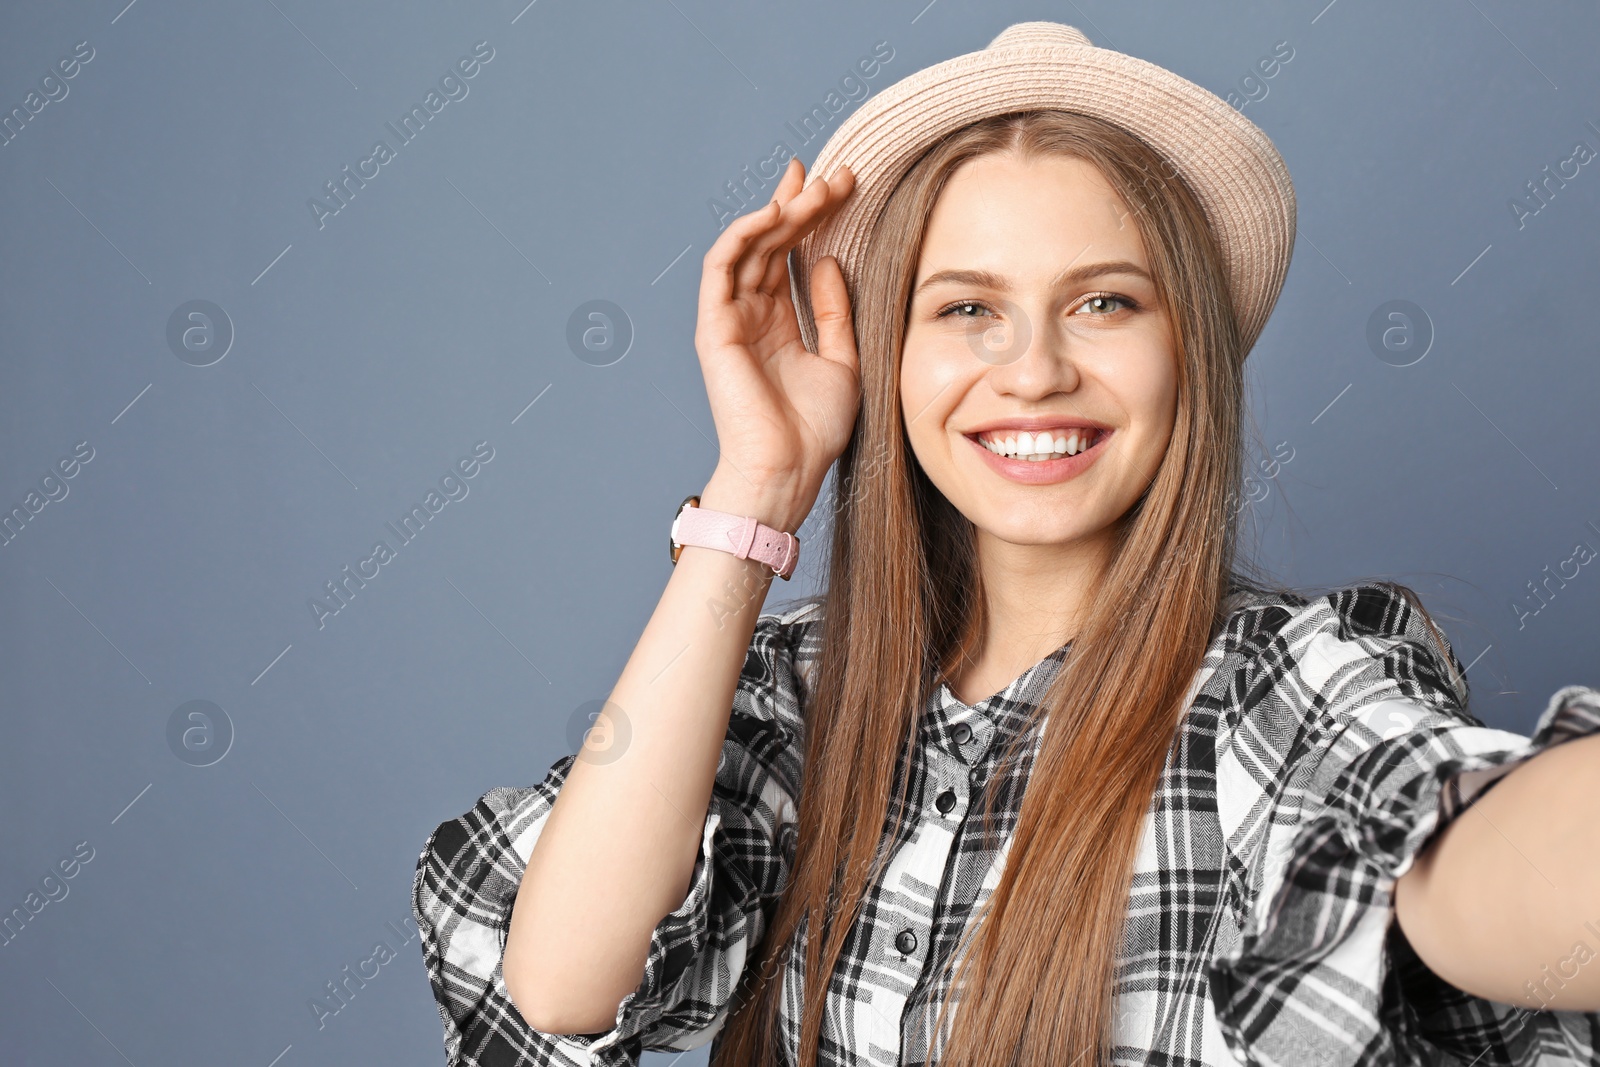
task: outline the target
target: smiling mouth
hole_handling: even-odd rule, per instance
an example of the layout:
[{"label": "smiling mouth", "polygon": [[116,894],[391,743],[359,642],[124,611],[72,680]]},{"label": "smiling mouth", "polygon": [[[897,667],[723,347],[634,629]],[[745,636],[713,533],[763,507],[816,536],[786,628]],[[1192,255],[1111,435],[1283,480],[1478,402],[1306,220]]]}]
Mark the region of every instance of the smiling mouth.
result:
[{"label": "smiling mouth", "polygon": [[1110,431],[1096,428],[1085,427],[1049,431],[996,431],[965,435],[994,455],[1009,459],[1033,462],[1040,462],[1073,456],[1084,452],[1098,444]]}]

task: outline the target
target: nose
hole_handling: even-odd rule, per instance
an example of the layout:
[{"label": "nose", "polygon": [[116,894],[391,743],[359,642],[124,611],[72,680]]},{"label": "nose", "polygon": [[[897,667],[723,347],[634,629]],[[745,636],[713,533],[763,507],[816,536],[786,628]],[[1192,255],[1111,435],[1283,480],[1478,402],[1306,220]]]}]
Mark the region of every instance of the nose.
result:
[{"label": "nose", "polygon": [[1041,399],[1056,392],[1071,392],[1078,387],[1079,371],[1071,352],[1071,337],[1049,316],[1031,312],[1023,305],[1007,300],[1003,319],[982,333],[973,335],[974,354],[989,366],[986,376],[993,390],[1000,395],[1009,395],[1028,400]]}]

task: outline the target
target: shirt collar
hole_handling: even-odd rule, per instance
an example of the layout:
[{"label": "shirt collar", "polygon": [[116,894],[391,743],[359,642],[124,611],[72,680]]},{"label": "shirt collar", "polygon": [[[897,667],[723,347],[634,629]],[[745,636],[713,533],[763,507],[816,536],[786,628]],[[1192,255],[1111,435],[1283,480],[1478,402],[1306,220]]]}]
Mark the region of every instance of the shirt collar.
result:
[{"label": "shirt collar", "polygon": [[1058,672],[1071,645],[1070,640],[1049,653],[1000,690],[972,705],[963,704],[941,679],[929,699],[927,711],[920,723],[919,733],[922,744],[934,744],[968,762],[974,762],[988,752],[992,742],[1008,740],[1034,722],[1034,712],[1047,688]]}]

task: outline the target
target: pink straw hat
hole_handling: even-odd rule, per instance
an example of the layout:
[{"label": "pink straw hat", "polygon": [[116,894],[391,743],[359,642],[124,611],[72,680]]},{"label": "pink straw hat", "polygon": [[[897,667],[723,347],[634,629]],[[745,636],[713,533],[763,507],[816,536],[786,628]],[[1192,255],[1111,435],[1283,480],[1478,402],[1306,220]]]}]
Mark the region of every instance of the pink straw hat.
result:
[{"label": "pink straw hat", "polygon": [[1157,150],[1196,193],[1219,243],[1244,343],[1241,357],[1252,349],[1281,291],[1295,242],[1296,206],[1291,177],[1268,135],[1215,94],[1154,63],[1091,44],[1079,29],[1051,21],[1028,21],[1009,26],[985,48],[913,72],[867,101],[835,130],[807,172],[806,184],[848,162],[857,185],[838,210],[798,244],[790,256],[791,290],[805,347],[816,351],[816,331],[809,296],[809,272],[822,256],[836,256],[852,298],[865,248],[889,196],[906,171],[941,138],[974,121],[1000,113],[1049,108],[1086,114],[1120,125]]}]

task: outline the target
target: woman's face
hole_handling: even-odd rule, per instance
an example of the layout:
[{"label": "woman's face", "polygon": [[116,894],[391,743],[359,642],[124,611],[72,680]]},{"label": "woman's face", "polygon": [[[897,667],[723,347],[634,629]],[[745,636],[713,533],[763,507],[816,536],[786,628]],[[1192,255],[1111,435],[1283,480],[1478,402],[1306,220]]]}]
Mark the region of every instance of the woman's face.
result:
[{"label": "woman's face", "polygon": [[[1060,156],[1022,164],[1013,155],[988,155],[969,161],[953,172],[932,213],[916,274],[902,359],[900,396],[912,449],[931,481],[980,531],[1013,544],[1061,544],[1105,536],[1148,487],[1169,444],[1176,414],[1177,368],[1170,323],[1157,299],[1141,237],[1126,207],[1093,164]],[[1049,457],[1028,460],[1029,450]]]}]

